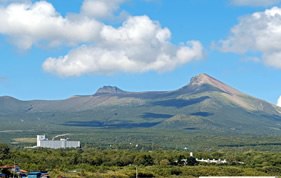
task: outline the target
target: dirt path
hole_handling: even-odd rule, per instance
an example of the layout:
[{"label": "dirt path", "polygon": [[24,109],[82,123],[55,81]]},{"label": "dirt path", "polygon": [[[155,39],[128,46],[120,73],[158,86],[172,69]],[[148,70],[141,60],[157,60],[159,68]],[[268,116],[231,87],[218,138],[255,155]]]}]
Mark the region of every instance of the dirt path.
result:
[{"label": "dirt path", "polygon": [[68,133],[66,134],[64,134],[58,135],[52,138],[53,141],[55,138],[66,136],[71,134]]}]

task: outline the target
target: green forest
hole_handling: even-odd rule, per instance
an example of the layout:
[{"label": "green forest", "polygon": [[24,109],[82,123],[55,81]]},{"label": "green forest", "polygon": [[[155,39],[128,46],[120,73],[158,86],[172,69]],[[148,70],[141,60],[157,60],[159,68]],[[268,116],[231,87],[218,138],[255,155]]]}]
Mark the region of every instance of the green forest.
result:
[{"label": "green forest", "polygon": [[[51,177],[56,177],[60,175],[67,177],[135,177],[136,173],[140,177],[188,177],[211,176],[281,176],[281,154],[277,152],[271,152],[245,151],[241,152],[229,151],[214,151],[194,152],[194,157],[190,157],[190,152],[186,151],[172,150],[158,150],[148,151],[108,148],[104,149],[92,148],[85,146],[81,148],[73,149],[59,149],[57,150],[41,148],[31,149],[12,147],[7,144],[0,144],[0,166],[17,164],[22,169],[28,171],[43,171],[48,170]],[[197,162],[195,158],[202,159],[226,159],[228,163],[222,164]]]}]

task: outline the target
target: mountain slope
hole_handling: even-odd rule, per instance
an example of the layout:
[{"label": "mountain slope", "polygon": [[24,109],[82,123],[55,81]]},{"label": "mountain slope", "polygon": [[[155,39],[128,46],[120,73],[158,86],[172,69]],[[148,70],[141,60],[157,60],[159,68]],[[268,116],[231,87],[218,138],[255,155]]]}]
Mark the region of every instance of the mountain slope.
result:
[{"label": "mountain slope", "polygon": [[22,101],[9,97],[0,97],[0,123],[4,128],[7,119],[11,122],[21,122],[22,128],[27,124],[31,127],[35,125],[60,125],[66,127],[113,127],[117,128],[130,127],[145,127],[167,129],[175,129],[200,130],[208,132],[241,133],[253,134],[270,133],[281,133],[281,110],[280,108],[265,101],[249,96],[205,74],[201,74],[192,78],[189,84],[179,89],[172,91],[150,92],[130,92],[124,91],[116,87],[106,86],[98,90],[94,95],[82,96],[74,96],[65,100],[51,101]]}]

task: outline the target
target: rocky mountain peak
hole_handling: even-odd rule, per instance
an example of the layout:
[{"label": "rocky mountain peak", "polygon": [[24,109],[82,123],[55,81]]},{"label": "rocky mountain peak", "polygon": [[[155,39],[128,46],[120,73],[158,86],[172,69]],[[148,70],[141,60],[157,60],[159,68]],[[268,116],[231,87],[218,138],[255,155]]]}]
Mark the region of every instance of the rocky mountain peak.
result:
[{"label": "rocky mountain peak", "polygon": [[124,93],[124,91],[115,86],[103,86],[101,89],[100,87],[96,93],[97,94],[113,94]]},{"label": "rocky mountain peak", "polygon": [[194,88],[200,87],[203,85],[211,85],[211,86],[216,88],[228,95],[232,100],[233,101],[241,106],[242,106],[248,109],[254,109],[256,108],[252,106],[242,98],[241,97],[243,94],[244,96],[246,95],[237,90],[222,82],[208,75],[203,73],[204,74],[200,74],[192,78],[190,82],[187,86],[191,86],[196,87]]},{"label": "rocky mountain peak", "polygon": [[190,84],[193,85],[197,85],[208,84],[216,86],[215,85],[223,84],[223,83],[208,75],[204,73],[200,74],[196,76],[191,78],[191,80]]},{"label": "rocky mountain peak", "polygon": [[206,84],[210,85],[219,89],[227,93],[232,95],[233,94],[237,94],[241,93],[237,90],[216,79],[208,75],[203,73],[204,74],[200,74],[192,78],[189,85],[196,86],[198,86]]}]

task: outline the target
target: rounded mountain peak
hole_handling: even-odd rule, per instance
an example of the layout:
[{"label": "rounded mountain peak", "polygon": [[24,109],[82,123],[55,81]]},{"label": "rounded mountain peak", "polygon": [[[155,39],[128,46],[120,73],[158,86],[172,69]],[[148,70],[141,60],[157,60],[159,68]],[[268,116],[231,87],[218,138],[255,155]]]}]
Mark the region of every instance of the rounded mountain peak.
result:
[{"label": "rounded mountain peak", "polygon": [[98,94],[115,94],[122,93],[126,92],[122,90],[115,86],[104,86],[104,87],[97,89],[99,90],[95,93]]}]

